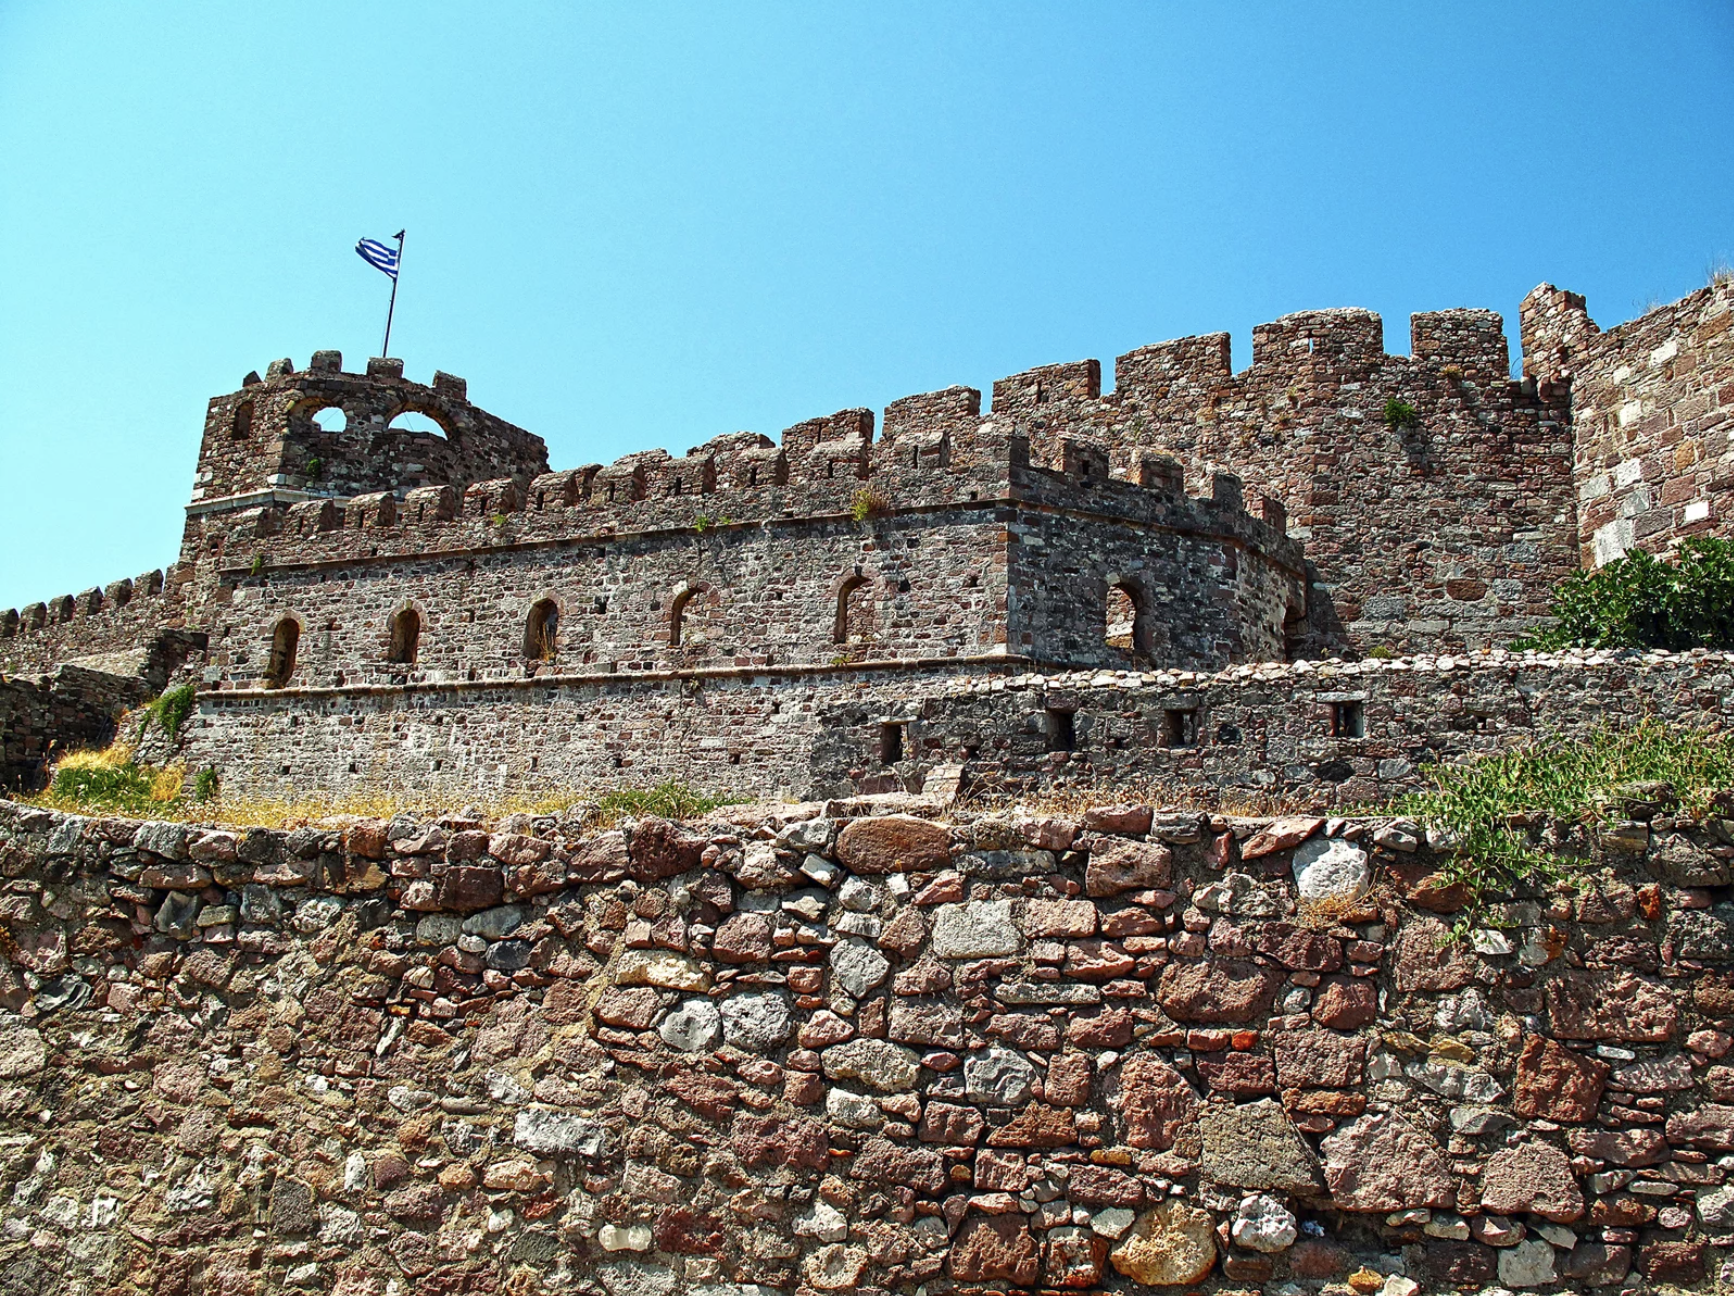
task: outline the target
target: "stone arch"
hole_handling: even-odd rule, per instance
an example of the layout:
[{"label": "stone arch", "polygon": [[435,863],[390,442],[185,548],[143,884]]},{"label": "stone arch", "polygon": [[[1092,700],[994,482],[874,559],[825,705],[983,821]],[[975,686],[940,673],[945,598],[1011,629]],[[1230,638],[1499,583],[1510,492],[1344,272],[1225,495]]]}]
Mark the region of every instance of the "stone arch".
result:
[{"label": "stone arch", "polygon": [[687,634],[687,609],[695,598],[699,598],[701,609],[704,601],[710,597],[712,590],[708,583],[683,581],[676,590],[670,603],[668,641],[671,647],[691,647],[704,642],[702,633],[695,643]]},{"label": "stone arch", "polygon": [[832,639],[835,644],[856,645],[871,642],[877,635],[877,577],[860,566],[856,566],[833,583],[834,613]]},{"label": "stone arch", "polygon": [[551,595],[545,595],[534,602],[527,615],[523,649],[526,660],[532,662],[553,662],[557,656],[559,643],[559,629],[562,609],[559,601]]},{"label": "stone arch", "polygon": [[392,414],[387,423],[387,431],[405,435],[427,435],[449,440],[454,436],[449,416],[430,405],[418,403],[407,403]]},{"label": "stone arch", "polygon": [[1105,582],[1103,643],[1108,648],[1143,657],[1150,655],[1155,637],[1150,610],[1150,597],[1139,581],[1109,572]]},{"label": "stone arch", "polygon": [[412,665],[417,659],[424,619],[420,610],[412,603],[406,603],[398,608],[391,617],[388,625],[389,637],[387,660],[393,663]]},{"label": "stone arch", "polygon": [[296,665],[302,628],[300,618],[292,614],[286,614],[277,621],[272,630],[269,653],[263,678],[265,687],[274,689],[285,687],[293,675]]}]

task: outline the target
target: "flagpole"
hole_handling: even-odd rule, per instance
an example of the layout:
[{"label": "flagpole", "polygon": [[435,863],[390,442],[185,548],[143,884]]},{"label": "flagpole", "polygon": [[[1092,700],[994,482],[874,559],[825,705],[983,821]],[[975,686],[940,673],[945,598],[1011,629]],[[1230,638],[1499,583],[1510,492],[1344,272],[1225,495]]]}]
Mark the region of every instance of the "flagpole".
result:
[{"label": "flagpole", "polygon": [[382,358],[389,358],[389,341],[395,305],[395,297],[401,268],[405,231],[401,230],[394,236],[399,245],[395,272],[392,276],[393,281],[382,353]]}]

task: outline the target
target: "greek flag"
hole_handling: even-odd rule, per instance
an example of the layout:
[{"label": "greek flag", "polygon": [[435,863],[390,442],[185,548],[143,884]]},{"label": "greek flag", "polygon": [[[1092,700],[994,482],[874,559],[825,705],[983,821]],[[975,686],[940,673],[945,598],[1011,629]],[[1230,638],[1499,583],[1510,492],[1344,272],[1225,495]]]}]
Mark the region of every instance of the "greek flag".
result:
[{"label": "greek flag", "polygon": [[396,280],[398,272],[399,252],[380,241],[363,237],[356,245],[356,252],[371,265]]}]

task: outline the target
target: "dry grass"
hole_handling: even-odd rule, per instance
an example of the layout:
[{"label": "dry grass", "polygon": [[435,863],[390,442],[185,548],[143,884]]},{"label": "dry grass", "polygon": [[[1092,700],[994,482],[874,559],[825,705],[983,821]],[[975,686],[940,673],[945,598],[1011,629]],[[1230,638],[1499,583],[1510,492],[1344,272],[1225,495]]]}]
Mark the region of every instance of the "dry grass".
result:
[{"label": "dry grass", "polygon": [[959,808],[1002,815],[1011,813],[1078,818],[1088,809],[1113,804],[1145,804],[1162,811],[1193,811],[1239,817],[1259,818],[1318,811],[1297,797],[1238,789],[1222,789],[1206,794],[1152,780],[1131,780],[1107,786],[1093,785],[1030,791],[1000,790],[986,785],[969,789],[959,800]]},{"label": "dry grass", "polygon": [[203,800],[185,794],[189,771],[179,764],[160,768],[138,763],[133,746],[119,740],[105,750],[72,752],[57,761],[47,790],[21,801],[46,808],[80,814],[115,814],[163,821],[281,829],[406,815],[424,821],[445,817],[459,817],[494,824],[510,815],[576,817],[593,826],[608,827],[624,819],[652,815],[671,818],[696,818],[741,799],[730,795],[702,793],[672,780],[651,788],[571,789],[534,791],[501,795],[446,795],[388,785],[347,793],[316,792],[290,797],[215,795]]}]

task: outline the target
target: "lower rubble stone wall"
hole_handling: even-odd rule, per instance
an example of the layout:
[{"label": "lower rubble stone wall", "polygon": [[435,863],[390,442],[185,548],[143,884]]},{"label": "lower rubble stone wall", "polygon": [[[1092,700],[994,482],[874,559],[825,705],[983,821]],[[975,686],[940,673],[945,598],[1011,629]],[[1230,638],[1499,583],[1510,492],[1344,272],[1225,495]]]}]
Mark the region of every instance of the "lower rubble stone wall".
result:
[{"label": "lower rubble stone wall", "polygon": [[[0,801],[0,1280],[13,1292],[368,1294],[568,1291],[623,1296],[1140,1288],[1306,1293],[1693,1288],[1707,1291],[1734,1246],[1734,885],[1734,820],[1634,802],[1604,835],[1563,823],[1534,829],[1578,858],[1561,884],[1504,898],[1465,944],[1446,941],[1457,894],[1416,826],[1392,820],[1241,820],[1122,804],[1063,816],[923,818],[894,798],[737,809],[691,825],[646,819],[605,830],[553,819],[348,821],[281,832],[85,819]],[[1301,902],[1363,881],[1366,896]]]}]

